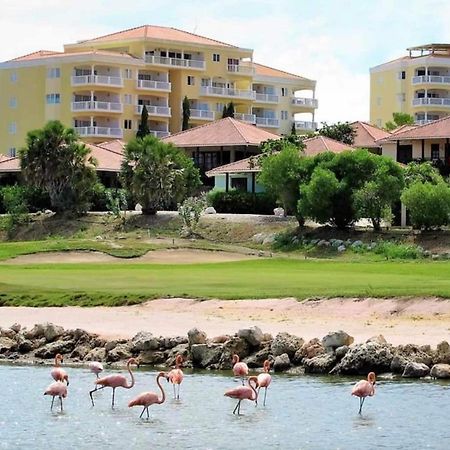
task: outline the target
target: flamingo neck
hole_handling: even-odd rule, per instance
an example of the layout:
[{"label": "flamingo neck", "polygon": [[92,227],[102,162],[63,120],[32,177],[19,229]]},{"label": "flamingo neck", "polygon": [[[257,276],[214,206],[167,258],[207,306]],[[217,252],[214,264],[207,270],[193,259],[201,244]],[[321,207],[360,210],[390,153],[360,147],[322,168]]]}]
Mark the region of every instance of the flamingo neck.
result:
[{"label": "flamingo neck", "polygon": [[60,367],[60,361],[58,357],[55,357],[55,367]]},{"label": "flamingo neck", "polygon": [[158,374],[157,379],[157,384],[161,391],[162,395],[161,400],[158,399],[158,402],[156,403],[160,404],[164,403],[165,399],[165,393],[163,389],[161,384],[160,383],[160,378],[165,375],[161,374]]},{"label": "flamingo neck", "polygon": [[130,363],[127,363],[127,368],[131,378],[131,382],[130,383],[127,387],[129,389],[130,389],[134,386],[135,382],[134,376],[131,370]]},{"label": "flamingo neck", "polygon": [[240,360],[239,356],[237,355],[233,355],[233,364],[237,364]]},{"label": "flamingo neck", "polygon": [[253,392],[252,391],[252,396],[251,400],[254,401],[257,399],[257,392],[255,388],[251,383],[253,381],[255,381],[255,385],[257,381],[257,378],[253,376],[251,377],[249,377],[248,382],[249,387],[251,388]]},{"label": "flamingo neck", "polygon": [[179,369],[181,365],[181,362],[179,357],[177,357],[176,360],[176,369]]}]

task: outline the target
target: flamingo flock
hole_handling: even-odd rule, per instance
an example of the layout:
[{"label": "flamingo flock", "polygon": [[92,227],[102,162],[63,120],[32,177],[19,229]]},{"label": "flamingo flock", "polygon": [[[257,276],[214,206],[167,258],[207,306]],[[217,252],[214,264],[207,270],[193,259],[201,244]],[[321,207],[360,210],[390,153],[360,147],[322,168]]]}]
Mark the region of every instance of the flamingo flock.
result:
[{"label": "flamingo flock", "polygon": [[[267,390],[271,384],[272,380],[270,373],[270,360],[265,360],[263,364],[263,372],[257,375],[248,376],[249,369],[246,363],[240,361],[239,355],[233,354],[232,359],[232,369],[234,376],[240,378],[242,385],[228,390],[223,395],[238,401],[232,413],[240,415],[241,401],[248,400],[258,405],[258,398],[261,388],[264,388],[264,395],[263,406],[266,406]],[[174,368],[168,372],[160,371],[156,377],[156,383],[161,393],[161,398],[157,392],[149,391],[140,394],[128,402],[128,407],[143,406],[139,419],[145,414],[149,420],[149,406],[156,404],[162,405],[166,399],[166,395],[160,381],[163,377],[173,385],[174,399],[180,400],[180,387],[184,377],[182,369],[183,357],[177,354]],[[134,358],[130,358],[127,362],[127,370],[129,374],[129,380],[123,374],[113,374],[100,378],[99,374],[104,370],[101,363],[94,361],[89,364],[89,370],[97,376],[94,382],[95,388],[88,392],[93,406],[95,406],[93,394],[108,387],[112,389],[111,406],[114,410],[115,400],[115,392],[116,388],[131,389],[135,386],[135,379],[131,368],[132,364],[139,368],[139,362]],[[55,359],[55,365],[51,372],[51,376],[55,381],[49,385],[43,395],[52,396],[51,411],[53,408],[55,398],[59,398],[61,413],[63,409],[63,400],[67,397],[69,382],[68,373],[60,367],[63,360],[62,354],[56,354]],[[370,371],[366,380],[361,380],[355,384],[350,395],[358,397],[360,402],[358,414],[362,414],[362,409],[365,399],[375,395],[376,374]]]}]

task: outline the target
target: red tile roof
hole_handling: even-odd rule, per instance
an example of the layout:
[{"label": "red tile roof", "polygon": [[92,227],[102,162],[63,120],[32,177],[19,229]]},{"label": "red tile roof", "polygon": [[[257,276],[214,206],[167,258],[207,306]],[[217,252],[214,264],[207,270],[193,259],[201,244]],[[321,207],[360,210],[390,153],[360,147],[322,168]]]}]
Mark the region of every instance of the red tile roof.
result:
[{"label": "red tile roof", "polygon": [[18,157],[11,157],[4,155],[0,154],[0,173],[13,172],[19,172],[20,170],[20,161]]},{"label": "red tile roof", "polygon": [[117,139],[115,140],[107,141],[97,144],[96,145],[96,146],[119,154],[123,154],[125,145],[126,145],[124,141]]},{"label": "red tile roof", "polygon": [[412,129],[416,128],[417,125],[406,125],[406,124],[398,127],[391,131],[391,135],[393,135],[397,134],[401,132],[408,131]]},{"label": "red tile roof", "polygon": [[132,39],[154,39],[163,40],[186,43],[192,43],[216,46],[235,47],[235,46],[219,41],[171,27],[166,27],[151,25],[143,25],[141,26],[124,30],[95,38],[78,42],[78,44],[113,41],[118,41]]},{"label": "red tile roof", "polygon": [[308,79],[288,72],[277,69],[257,63],[254,63],[255,71],[256,75],[275,77],[287,78],[297,80],[313,81]]},{"label": "red tile roof", "polygon": [[280,136],[268,132],[253,125],[248,124],[232,118],[226,118],[189,129],[172,135],[162,139],[164,142],[171,143],[180,148],[230,146],[242,145],[257,146],[261,143],[269,139],[279,139]]},{"label": "red tile roof", "polygon": [[390,136],[390,133],[377,127],[361,121],[357,121],[351,124],[352,128],[355,130],[356,134],[353,146],[357,148],[370,148],[379,147],[379,144],[376,143],[377,140],[385,138]]},{"label": "red tile roof", "polygon": [[21,56],[17,57],[9,61],[22,61],[36,59],[44,57],[48,57],[58,55],[62,53],[62,52],[51,51],[49,50],[40,50]]},{"label": "red tile roof", "polygon": [[130,59],[138,59],[130,54],[104,50],[91,50],[87,51],[67,52],[55,52],[43,50],[41,50],[22,56],[13,59],[6,62],[16,62],[33,60],[37,59],[56,58],[54,57],[61,58],[75,56],[90,55],[94,55],[111,56],[118,57],[118,56]]}]

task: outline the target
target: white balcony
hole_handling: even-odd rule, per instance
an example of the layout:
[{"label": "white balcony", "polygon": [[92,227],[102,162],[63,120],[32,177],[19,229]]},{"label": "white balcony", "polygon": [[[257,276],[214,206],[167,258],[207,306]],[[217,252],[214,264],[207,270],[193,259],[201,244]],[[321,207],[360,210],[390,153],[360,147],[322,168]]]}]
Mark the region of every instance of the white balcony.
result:
[{"label": "white balcony", "polygon": [[82,137],[102,137],[119,138],[123,138],[123,130],[120,128],[98,127],[96,126],[87,126],[85,127],[74,127],[75,131]]},{"label": "white balcony", "polygon": [[168,137],[170,134],[171,133],[167,131],[155,130],[150,130],[150,134],[151,134],[156,137],[160,139],[165,138],[163,137]]},{"label": "white balcony", "polygon": [[276,95],[272,94],[268,94],[256,93],[255,91],[255,100],[260,103],[278,103],[279,99],[280,98]]},{"label": "white balcony", "polygon": [[256,122],[256,115],[254,114],[250,114],[236,113],[235,111],[234,116],[234,118],[241,121],[252,124],[255,124]]},{"label": "white balcony", "polygon": [[450,86],[450,76],[435,76],[426,75],[422,76],[416,76],[412,78],[412,84],[449,84]]},{"label": "white balcony", "polygon": [[412,104],[414,106],[427,106],[427,105],[431,106],[450,107],[450,98],[414,98]]},{"label": "white balcony", "polygon": [[292,104],[295,106],[310,108],[317,108],[318,106],[318,101],[317,99],[309,98],[304,98],[296,97],[292,99]]},{"label": "white balcony", "polygon": [[207,96],[227,97],[243,99],[251,100],[255,100],[255,92],[250,90],[243,90],[230,88],[226,88],[211,86],[201,86],[200,91],[200,95]]},{"label": "white balcony", "polygon": [[[171,117],[171,107],[161,106],[146,105],[146,109],[147,109],[149,115],[152,116]],[[140,114],[142,113],[143,105],[136,105],[135,108],[135,114]]]},{"label": "white balcony", "polygon": [[245,64],[238,64],[240,65],[234,64],[228,64],[227,67],[227,71],[231,73],[236,73],[244,75],[253,75],[255,72],[253,65]]},{"label": "white balcony", "polygon": [[428,124],[434,121],[435,120],[425,119],[417,119],[419,120],[415,120],[415,125],[423,125]]},{"label": "white balcony", "polygon": [[115,102],[95,101],[79,101],[71,103],[71,108],[72,112],[83,112],[90,111],[103,112],[107,112],[122,113],[123,109],[122,103]]},{"label": "white balcony", "polygon": [[258,126],[272,128],[278,128],[280,124],[280,123],[279,119],[273,118],[261,117],[255,116],[256,118],[256,125]]},{"label": "white balcony", "polygon": [[316,122],[302,121],[295,121],[295,127],[297,130],[308,131],[315,131],[317,128],[317,124]]},{"label": "white balcony", "polygon": [[214,120],[215,118],[215,111],[196,109],[190,109],[190,117],[191,119],[210,120]]},{"label": "white balcony", "polygon": [[72,86],[93,85],[104,86],[108,86],[123,87],[123,79],[119,76],[94,75],[84,75],[80,76],[72,76],[71,79]]},{"label": "white balcony", "polygon": [[144,80],[138,79],[137,82],[137,88],[140,89],[146,90],[150,90],[154,91],[154,90],[167,92],[171,92],[171,83],[162,81]]},{"label": "white balcony", "polygon": [[205,70],[205,61],[188,59],[163,57],[159,56],[147,55],[145,57],[145,62],[149,64],[164,66],[168,66],[177,68],[188,68],[192,69]]}]

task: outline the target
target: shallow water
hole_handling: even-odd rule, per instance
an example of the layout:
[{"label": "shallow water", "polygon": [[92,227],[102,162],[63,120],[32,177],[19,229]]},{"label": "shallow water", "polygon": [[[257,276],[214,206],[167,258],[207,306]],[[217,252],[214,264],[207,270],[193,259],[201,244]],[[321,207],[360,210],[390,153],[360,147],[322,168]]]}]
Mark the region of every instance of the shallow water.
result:
[{"label": "shallow water", "polygon": [[50,411],[51,398],[42,395],[51,380],[49,367],[0,366],[0,449],[114,449],[118,448],[155,449],[165,448],[184,449],[250,449],[263,446],[274,449],[450,449],[450,383],[433,381],[378,381],[376,397],[367,399],[361,417],[358,413],[358,399],[350,396],[351,387],[355,380],[349,378],[293,376],[273,376],[273,382],[269,390],[266,407],[243,401],[241,409],[242,416],[232,415],[235,401],[223,396],[224,391],[239,384],[229,375],[205,373],[187,374],[182,385],[180,402],[172,399],[172,387],[164,381],[164,386],[169,397],[165,404],[150,406],[150,420],[139,419],[141,407],[127,408],[128,401],[142,391],[156,390],[155,371],[137,371],[136,386],[131,390],[116,389],[116,410],[111,410],[111,389],[96,393],[96,405],[92,408],[88,393],[93,385],[93,376],[87,369],[69,368],[70,382],[68,397],[65,401],[63,414],[57,407]]}]

